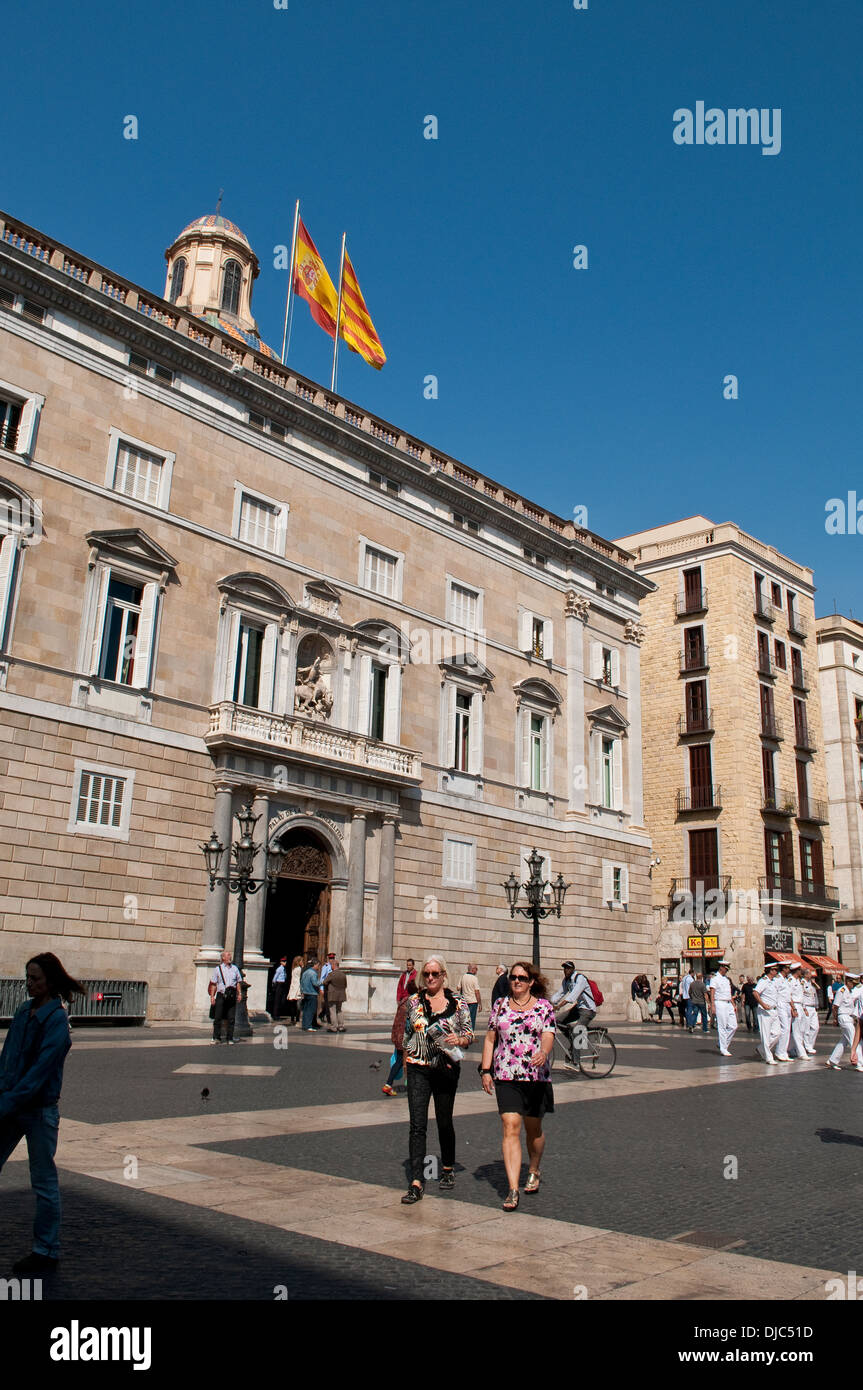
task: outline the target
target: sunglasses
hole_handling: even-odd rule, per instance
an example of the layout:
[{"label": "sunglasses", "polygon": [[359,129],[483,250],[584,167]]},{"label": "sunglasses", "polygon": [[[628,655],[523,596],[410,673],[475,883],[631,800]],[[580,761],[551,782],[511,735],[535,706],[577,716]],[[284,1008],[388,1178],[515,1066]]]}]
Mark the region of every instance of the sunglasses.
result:
[{"label": "sunglasses", "polygon": [[423,978],[428,978],[428,979],[441,977],[441,972],[437,971],[422,971]]},{"label": "sunglasses", "polygon": [[531,978],[527,975],[522,975],[510,974],[508,978],[513,982],[529,982]]}]

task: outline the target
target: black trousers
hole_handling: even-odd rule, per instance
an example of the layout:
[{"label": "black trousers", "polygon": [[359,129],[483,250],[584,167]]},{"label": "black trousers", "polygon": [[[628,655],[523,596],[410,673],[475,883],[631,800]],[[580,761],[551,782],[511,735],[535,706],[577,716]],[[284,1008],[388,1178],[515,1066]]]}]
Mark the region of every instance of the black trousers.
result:
[{"label": "black trousers", "polygon": [[427,1154],[427,1131],[429,1106],[433,1098],[440,1148],[441,1163],[444,1168],[453,1168],[455,1157],[455,1134],[452,1117],[460,1070],[458,1064],[451,1069],[435,1068],[406,1063],[407,1092],[410,1124],[409,1139],[409,1152],[412,1181],[424,1182],[424,1165]]},{"label": "black trousers", "polygon": [[213,1023],[213,1035],[215,1039],[221,1039],[222,1019],[225,1019],[227,1027],[227,1041],[233,1041],[236,1006],[236,1000],[232,1005],[227,1006],[224,993],[220,992],[216,994],[215,1007],[215,1013]]},{"label": "black trousers", "polygon": [[288,988],[287,982],[278,982],[274,985],[272,1018],[277,1021],[281,1018],[284,1005],[285,996]]}]

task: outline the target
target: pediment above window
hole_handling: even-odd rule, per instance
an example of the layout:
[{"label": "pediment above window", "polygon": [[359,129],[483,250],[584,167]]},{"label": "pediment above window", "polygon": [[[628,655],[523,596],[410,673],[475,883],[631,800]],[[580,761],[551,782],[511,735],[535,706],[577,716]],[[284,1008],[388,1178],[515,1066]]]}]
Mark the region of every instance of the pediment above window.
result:
[{"label": "pediment above window", "polygon": [[99,560],[132,567],[139,571],[148,571],[154,576],[159,576],[162,588],[176,572],[178,561],[154,541],[140,528],[89,532],[85,538],[90,548],[89,567],[93,567]]},{"label": "pediment above window", "polygon": [[468,651],[450,656],[445,656],[439,663],[443,678],[465,679],[470,682],[482,685],[484,689],[489,688],[495,677],[473,652]]},{"label": "pediment above window", "polygon": [[613,705],[606,705],[587,712],[587,718],[593,725],[600,726],[618,733],[622,733],[629,729],[629,723]]},{"label": "pediment above window", "polygon": [[295,606],[290,594],[277,583],[266,576],[252,572],[239,572],[221,579],[217,586],[223,597],[223,605],[226,600],[242,605],[249,603],[287,615]]},{"label": "pediment above window", "polygon": [[412,646],[406,631],[397,629],[391,622],[378,619],[360,621],[352,629],[358,638],[374,645],[381,654],[402,662],[410,662]]},{"label": "pediment above window", "polygon": [[340,609],[341,597],[339,591],[327,582],[319,580],[312,580],[305,583],[302,607],[329,617],[337,617]]},{"label": "pediment above window", "polygon": [[561,695],[550,682],[535,678],[528,678],[520,682],[513,687],[516,695],[516,709],[520,708],[523,702],[527,702],[553,709],[555,713],[559,712],[561,704]]},{"label": "pediment above window", "polygon": [[25,540],[29,537],[40,537],[43,533],[41,506],[27,492],[7,479],[0,478],[0,535],[14,534]]}]

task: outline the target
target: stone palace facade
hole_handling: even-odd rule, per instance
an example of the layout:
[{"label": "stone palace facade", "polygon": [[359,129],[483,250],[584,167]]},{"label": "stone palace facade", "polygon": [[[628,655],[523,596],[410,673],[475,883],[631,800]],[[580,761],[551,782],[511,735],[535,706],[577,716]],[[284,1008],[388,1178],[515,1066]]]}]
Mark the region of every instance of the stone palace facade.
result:
[{"label": "stone palace facade", "polygon": [[570,885],[562,916],[542,924],[543,964],[555,975],[562,958],[574,957],[622,1012],[633,973],[656,970],[642,792],[639,600],[652,589],[625,550],[546,510],[282,366],[260,340],[250,307],[257,260],[241,231],[219,215],[197,219],[169,247],[164,299],[10,217],[0,213],[0,732],[3,742],[0,975],[19,975],[29,953],[54,948],[74,975],[148,980],[151,1018],[198,1019],[206,1009],[206,979],[234,928],[236,902],[223,887],[209,892],[200,846],[214,828],[224,844],[237,834],[234,815],[248,799],[286,863],[275,890],[248,900],[245,962],[255,1008],[265,1007],[268,972],[281,954],[336,950],[350,975],[349,1009],[388,1014],[404,957],[442,950],[455,977],[474,958],[486,989],[495,963],[529,953],[532,923],[509,912],[502,884],[535,845]]}]

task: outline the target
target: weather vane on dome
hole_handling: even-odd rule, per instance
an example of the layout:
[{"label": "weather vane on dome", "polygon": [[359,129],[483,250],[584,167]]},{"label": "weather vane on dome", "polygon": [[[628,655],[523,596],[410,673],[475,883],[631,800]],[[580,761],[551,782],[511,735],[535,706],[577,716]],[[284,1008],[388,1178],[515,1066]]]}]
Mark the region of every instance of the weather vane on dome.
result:
[{"label": "weather vane on dome", "polygon": [[224,191],[223,189],[220,189],[219,195],[217,200],[216,215],[219,215]]}]

